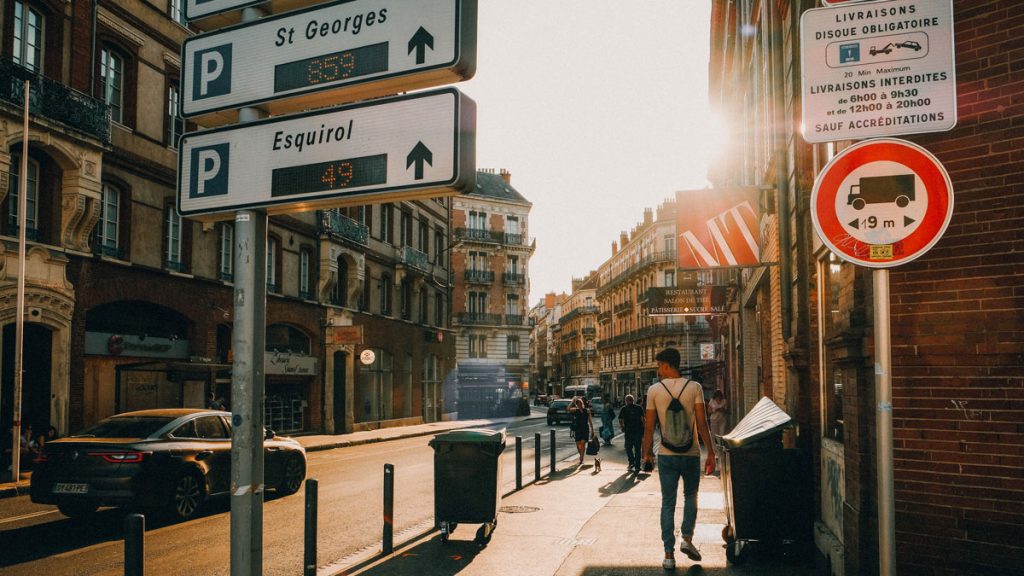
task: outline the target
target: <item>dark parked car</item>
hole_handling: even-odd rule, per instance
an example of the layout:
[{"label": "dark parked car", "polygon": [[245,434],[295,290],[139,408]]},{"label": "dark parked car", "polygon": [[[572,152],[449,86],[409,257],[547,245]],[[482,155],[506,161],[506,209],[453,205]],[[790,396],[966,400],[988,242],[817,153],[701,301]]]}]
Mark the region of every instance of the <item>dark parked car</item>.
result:
[{"label": "dark parked car", "polygon": [[[223,411],[188,409],[160,409],[125,413],[108,418],[72,436],[47,443],[35,464],[31,480],[31,500],[37,503],[56,504],[61,512],[70,517],[88,516],[100,506],[126,506],[164,509],[174,518],[185,519],[193,517],[209,497],[229,494],[231,482],[231,431],[230,414]],[[299,491],[305,477],[306,457],[304,448],[294,439],[278,436],[268,429],[264,441],[264,484],[285,496]]]},{"label": "dark parked car", "polygon": [[547,415],[547,425],[552,425],[563,422],[572,422],[572,415],[567,411],[572,399],[556,399],[551,402],[548,408]]}]

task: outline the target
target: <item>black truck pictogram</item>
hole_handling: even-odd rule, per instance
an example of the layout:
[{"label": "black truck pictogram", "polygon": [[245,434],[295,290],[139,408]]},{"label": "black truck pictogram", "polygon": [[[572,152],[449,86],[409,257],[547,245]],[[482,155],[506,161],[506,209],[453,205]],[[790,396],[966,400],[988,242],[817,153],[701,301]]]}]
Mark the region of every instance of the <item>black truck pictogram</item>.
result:
[{"label": "black truck pictogram", "polygon": [[852,205],[854,209],[861,210],[867,204],[872,204],[894,202],[900,207],[905,207],[915,199],[915,176],[910,174],[888,176],[864,177],[859,179],[859,184],[851,185],[846,204]]}]

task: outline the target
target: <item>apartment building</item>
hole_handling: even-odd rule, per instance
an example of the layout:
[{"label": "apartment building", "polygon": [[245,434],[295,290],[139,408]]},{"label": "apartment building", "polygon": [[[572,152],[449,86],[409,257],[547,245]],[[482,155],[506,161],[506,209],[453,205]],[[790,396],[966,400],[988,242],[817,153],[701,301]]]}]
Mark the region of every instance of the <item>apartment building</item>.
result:
[{"label": "apartment building", "polygon": [[452,260],[452,327],[457,332],[456,355],[458,378],[459,418],[473,418],[505,411],[510,400],[522,396],[523,385],[529,382],[529,346],[531,330],[528,314],[529,260],[535,249],[535,242],[529,237],[528,219],[532,204],[511,185],[511,174],[503,169],[497,174],[493,171],[478,171],[476,190],[454,199],[451,224],[454,237]]}]

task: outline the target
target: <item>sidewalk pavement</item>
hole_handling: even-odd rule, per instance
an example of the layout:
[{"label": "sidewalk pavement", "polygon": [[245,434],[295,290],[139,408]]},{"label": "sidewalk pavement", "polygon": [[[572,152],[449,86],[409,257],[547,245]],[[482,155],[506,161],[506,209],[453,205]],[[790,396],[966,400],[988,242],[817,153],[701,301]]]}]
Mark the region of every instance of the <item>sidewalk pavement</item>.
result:
[{"label": "sidewalk pavement", "polygon": [[[533,407],[530,416],[493,419],[447,421],[400,427],[384,428],[338,435],[314,435],[292,436],[306,448],[307,452],[331,449],[404,438],[433,435],[450,430],[477,427],[497,425],[528,419],[545,418],[546,408]],[[31,472],[22,470],[17,483],[11,481],[9,470],[0,471],[0,498],[4,498],[29,494]]]},{"label": "sidewalk pavement", "polygon": [[[378,551],[369,551],[362,557],[349,558],[346,567],[320,567],[319,576],[544,576],[648,576],[688,574],[770,576],[811,576],[816,573],[810,561],[785,557],[781,552],[794,553],[797,549],[775,550],[749,545],[743,565],[728,565],[722,535],[726,520],[721,479],[715,476],[703,476],[700,484],[698,521],[694,541],[704,558],[696,564],[677,551],[675,572],[662,570],[663,551],[660,535],[661,492],[657,471],[652,474],[629,474],[621,434],[601,449],[602,471],[596,472],[591,455],[577,468],[575,455],[558,462],[556,472],[503,497],[491,541],[483,548],[474,541],[478,525],[460,525],[444,544],[437,529],[414,537],[405,542],[396,542],[394,553],[384,556]],[[682,518],[683,498],[681,485],[675,515],[677,530]]]}]

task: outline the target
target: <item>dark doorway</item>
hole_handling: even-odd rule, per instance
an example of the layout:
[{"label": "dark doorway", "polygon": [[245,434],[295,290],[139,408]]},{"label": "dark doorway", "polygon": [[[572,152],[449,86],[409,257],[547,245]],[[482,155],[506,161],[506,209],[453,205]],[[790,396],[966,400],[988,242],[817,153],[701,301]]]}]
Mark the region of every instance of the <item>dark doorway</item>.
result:
[{"label": "dark doorway", "polygon": [[[43,325],[32,323],[25,323],[23,345],[22,426],[31,424],[35,430],[45,432],[50,425],[58,425],[51,421],[50,407],[51,395],[51,374],[52,332]],[[13,409],[15,362],[16,328],[15,323],[4,325],[3,331],[2,368],[3,390],[1,419],[5,425],[10,422]]]},{"label": "dark doorway", "polygon": [[333,358],[334,393],[333,398],[334,420],[334,434],[342,434],[346,432],[346,380],[347,352],[335,352]]}]

